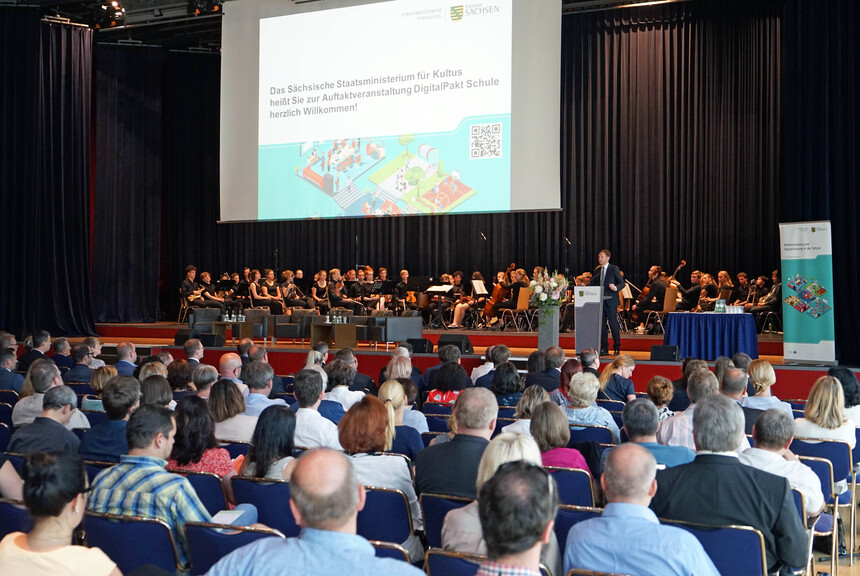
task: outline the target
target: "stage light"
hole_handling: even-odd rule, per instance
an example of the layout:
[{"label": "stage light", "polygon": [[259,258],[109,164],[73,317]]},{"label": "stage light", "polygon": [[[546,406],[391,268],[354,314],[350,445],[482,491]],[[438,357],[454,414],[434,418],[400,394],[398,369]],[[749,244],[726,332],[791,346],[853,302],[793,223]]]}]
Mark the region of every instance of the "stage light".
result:
[{"label": "stage light", "polygon": [[122,5],[120,0],[110,0],[112,1],[102,3],[96,6],[93,11],[93,25],[96,29],[120,26],[124,23],[125,15],[125,9]]},{"label": "stage light", "polygon": [[221,0],[189,0],[188,8],[189,12],[195,14],[195,15],[216,13],[222,10],[222,5]]}]

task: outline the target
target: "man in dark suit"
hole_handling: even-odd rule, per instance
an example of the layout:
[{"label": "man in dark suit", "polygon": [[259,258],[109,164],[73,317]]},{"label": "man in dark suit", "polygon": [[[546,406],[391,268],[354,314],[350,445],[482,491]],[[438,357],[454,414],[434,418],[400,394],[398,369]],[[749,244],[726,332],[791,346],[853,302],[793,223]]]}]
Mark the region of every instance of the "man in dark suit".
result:
[{"label": "man in dark suit", "polygon": [[341,360],[345,362],[356,370],[356,374],[349,388],[350,391],[361,391],[371,394],[375,392],[376,388],[375,384],[371,377],[358,372],[358,359],[351,348],[346,347],[339,350],[334,356],[334,360]]},{"label": "man in dark suit", "polygon": [[89,366],[93,356],[91,348],[87,345],[82,343],[76,345],[73,349],[72,356],[75,362],[74,366],[69,370],[63,374],[63,381],[66,383],[90,383],[93,371]]},{"label": "man in dark suit", "polygon": [[46,352],[51,348],[51,338],[49,333],[45,331],[37,331],[32,335],[31,340],[32,348],[26,352],[18,359],[18,372],[26,373],[32,363],[37,360],[44,358]]},{"label": "man in dark suit", "polygon": [[461,351],[457,346],[449,345],[439,346],[437,353],[440,363],[425,369],[423,376],[428,389],[434,389],[433,378],[434,375],[445,362],[460,362],[461,356]]},{"label": "man in dark suit", "polygon": [[489,357],[494,365],[493,369],[478,378],[475,383],[475,386],[490,389],[495,373],[495,368],[500,365],[506,363],[509,359],[511,355],[510,349],[505,344],[497,344],[492,347]]},{"label": "man in dark suit", "polygon": [[196,338],[191,338],[185,342],[184,349],[189,367],[192,372],[200,363],[203,357],[204,348],[202,342]]},{"label": "man in dark suit", "polygon": [[580,360],[583,372],[592,374],[599,379],[600,373],[598,370],[600,363],[599,352],[592,348],[585,348],[580,353]]},{"label": "man in dark suit", "polygon": [[446,494],[476,499],[476,482],[479,463],[493,433],[498,412],[498,404],[494,394],[485,388],[474,387],[462,391],[454,404],[453,415],[457,424],[457,434],[450,441],[431,446],[420,451],[416,459],[416,485],[418,493],[429,493]]},{"label": "man in dark suit", "polygon": [[14,369],[16,362],[16,354],[10,349],[2,349],[0,352],[0,390],[11,390],[20,393],[24,378],[23,375],[15,373]]},{"label": "man in dark suit", "polygon": [[132,342],[125,341],[118,344],[116,349],[118,360],[115,365],[118,375],[125,376],[132,376],[136,367],[137,356],[135,346]]},{"label": "man in dark suit", "polygon": [[538,385],[542,386],[549,394],[559,388],[561,372],[560,369],[564,362],[565,358],[564,350],[557,346],[550,346],[545,351],[545,364],[546,368],[540,372],[529,373],[526,377],[525,386]]},{"label": "man in dark suit", "polygon": [[609,263],[611,252],[607,249],[602,249],[598,255],[598,261],[600,265],[588,285],[603,287],[603,319],[601,329],[601,355],[608,354],[608,338],[607,321],[612,333],[614,354],[620,353],[621,344],[620,337],[620,330],[616,311],[620,302],[618,292],[624,288],[626,283],[618,267]]},{"label": "man in dark suit", "polygon": [[768,573],[776,573],[781,567],[798,568],[805,565],[807,558],[806,536],[797,513],[788,481],[784,478],[741,464],[735,451],[744,435],[744,418],[742,410],[735,401],[723,395],[717,394],[701,399],[696,405],[694,416],[694,436],[698,454],[693,462],[659,471],[657,477],[658,489],[650,507],[662,518],[716,525],[747,525],[758,529],[764,537]]}]

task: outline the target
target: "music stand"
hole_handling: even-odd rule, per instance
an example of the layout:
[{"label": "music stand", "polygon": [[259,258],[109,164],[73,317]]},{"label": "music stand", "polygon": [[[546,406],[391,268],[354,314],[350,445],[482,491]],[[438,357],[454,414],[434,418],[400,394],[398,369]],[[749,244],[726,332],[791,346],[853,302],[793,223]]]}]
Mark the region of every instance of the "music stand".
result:
[{"label": "music stand", "polygon": [[484,282],[480,280],[471,280],[471,282],[476,299],[481,296],[485,296],[489,294],[487,290]]},{"label": "music stand", "polygon": [[[370,294],[380,296],[380,299],[393,295],[395,291],[395,288],[398,282],[391,280],[379,281],[381,280],[375,280],[371,289]],[[390,299],[386,299],[386,308],[388,300]]]},{"label": "music stand", "polygon": [[431,297],[437,297],[437,304],[435,314],[435,320],[431,320],[431,327],[434,322],[438,322],[439,325],[446,330],[448,330],[447,326],[444,322],[442,316],[442,310],[441,306],[442,302],[442,296],[448,294],[453,288],[453,286],[449,284],[443,284],[431,286],[424,292],[430,294]]}]

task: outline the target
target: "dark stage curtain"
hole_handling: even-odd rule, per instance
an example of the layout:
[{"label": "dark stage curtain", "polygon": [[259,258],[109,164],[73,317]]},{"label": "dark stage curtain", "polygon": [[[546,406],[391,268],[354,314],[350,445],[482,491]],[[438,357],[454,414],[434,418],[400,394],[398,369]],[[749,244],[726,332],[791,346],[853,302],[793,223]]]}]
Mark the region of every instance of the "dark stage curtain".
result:
[{"label": "dark stage curtain", "polygon": [[782,221],[830,220],[832,224],[835,320],[838,359],[843,363],[860,364],[860,311],[856,303],[860,274],[856,252],[860,246],[860,201],[857,196],[860,183],[860,120],[857,113],[858,93],[860,89],[860,43],[856,34],[860,26],[860,10],[855,2],[844,0],[823,0],[813,3],[796,0],[786,0],[784,21],[783,131],[784,135],[784,191],[780,214]]},{"label": "dark stage curtain", "polygon": [[110,45],[98,45],[95,51],[96,95],[94,202],[92,295],[95,315],[99,322],[151,322],[159,319],[159,278],[162,184],[162,51],[156,48]]},{"label": "dark stage curtain", "polygon": [[86,28],[42,23],[35,9],[0,7],[0,108],[0,189],[3,205],[0,215],[0,236],[2,240],[4,280],[0,285],[0,327],[21,333],[45,328],[53,334],[94,334],[94,326],[89,293],[89,258],[88,249],[92,31]]}]

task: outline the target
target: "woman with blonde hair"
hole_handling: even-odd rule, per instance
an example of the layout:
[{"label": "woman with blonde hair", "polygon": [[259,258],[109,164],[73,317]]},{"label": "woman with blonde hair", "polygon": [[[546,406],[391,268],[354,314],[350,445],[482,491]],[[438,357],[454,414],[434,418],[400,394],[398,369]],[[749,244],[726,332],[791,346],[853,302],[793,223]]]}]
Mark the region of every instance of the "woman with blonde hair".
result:
[{"label": "woman with blonde hair", "polygon": [[502,428],[502,432],[513,432],[527,435],[531,435],[530,428],[531,417],[533,409],[545,402],[549,401],[549,396],[546,391],[542,386],[536,384],[530,386],[523,392],[520,400],[517,404],[515,414],[516,421]]},{"label": "woman with blonde hair", "polygon": [[623,402],[628,402],[636,399],[633,381],[630,379],[635,368],[635,362],[631,356],[627,354],[621,354],[615,358],[613,362],[601,372],[599,381],[601,394],[599,395],[601,398]]},{"label": "woman with blonde hair", "polygon": [[[494,476],[499,467],[508,462],[523,461],[541,467],[541,456],[539,447],[532,437],[524,434],[502,433],[493,439],[486,448],[481,458],[476,479],[477,493],[479,493],[484,484]],[[478,512],[478,499],[465,506],[452,510],[446,514],[442,529],[442,547],[452,551],[472,554],[487,555],[487,548],[484,539]],[[563,576],[558,542],[553,532],[551,542],[541,550],[541,562],[548,566],[554,576]]]},{"label": "woman with blonde hair", "polygon": [[768,361],[759,359],[752,362],[749,366],[747,371],[751,382],[755,390],[754,396],[745,397],[742,402],[743,407],[761,410],[766,410],[772,408],[776,408],[785,412],[793,418],[793,412],[790,404],[781,401],[771,393],[771,387],[776,383],[776,377],[775,372],[772,366]]},{"label": "woman with blonde hair", "polygon": [[568,389],[568,396],[570,400],[570,405],[562,408],[565,412],[571,426],[605,426],[610,429],[613,443],[620,443],[620,431],[611,414],[604,408],[595,404],[600,385],[597,378],[593,374],[587,373],[579,373],[572,376]]},{"label": "woman with blonde hair", "polygon": [[844,415],[844,395],[839,380],[831,376],[821,376],[815,382],[810,392],[804,411],[804,418],[795,419],[795,434],[796,438],[831,439],[847,442],[853,449],[856,444],[855,423]]},{"label": "woman with blonde hair", "polygon": [[388,380],[379,388],[378,395],[379,400],[383,402],[387,410],[389,427],[394,429],[391,451],[406,456],[414,461],[418,453],[424,446],[419,432],[414,428],[404,424],[404,416],[408,408],[405,390],[398,380]]},{"label": "woman with blonde hair", "polygon": [[163,363],[156,361],[152,362],[148,362],[141,365],[138,377],[141,382],[142,382],[149,377],[155,375],[167,378],[168,373],[167,368]]},{"label": "woman with blonde hair", "polygon": [[104,408],[101,395],[108,380],[117,375],[117,371],[115,367],[106,365],[95,370],[91,376],[90,386],[95,393],[95,397],[86,396],[81,399],[81,410],[104,412]]}]

